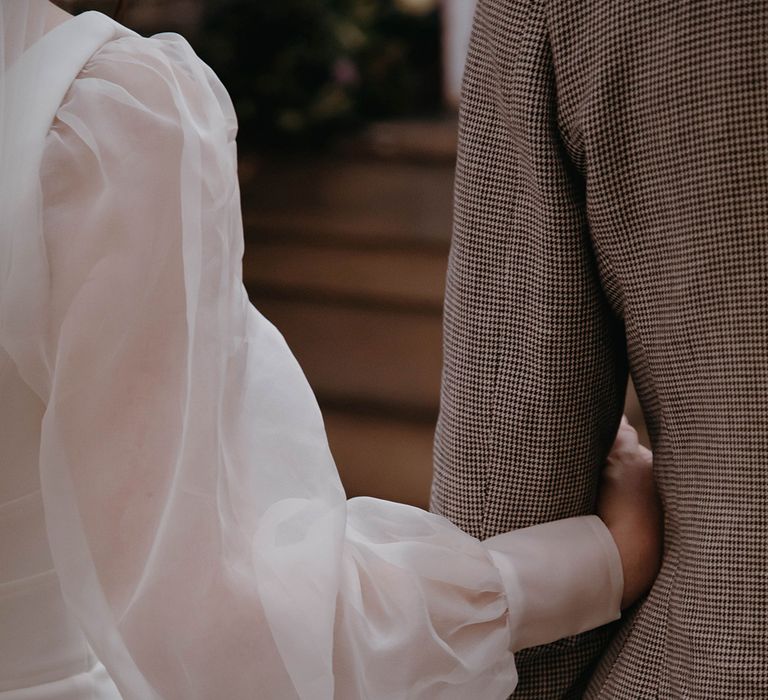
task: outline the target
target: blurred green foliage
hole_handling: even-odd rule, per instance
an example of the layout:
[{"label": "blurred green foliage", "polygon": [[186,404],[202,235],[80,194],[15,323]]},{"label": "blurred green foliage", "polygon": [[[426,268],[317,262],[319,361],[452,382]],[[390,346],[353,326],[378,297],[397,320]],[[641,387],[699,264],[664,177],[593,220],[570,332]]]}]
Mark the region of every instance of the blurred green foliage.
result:
[{"label": "blurred green foliage", "polygon": [[196,46],[198,53],[214,69],[232,96],[240,124],[238,141],[241,146],[261,148],[313,148],[328,145],[336,135],[377,119],[433,114],[441,109],[440,25],[437,9],[415,15],[404,11],[402,0],[221,0],[209,2]]}]

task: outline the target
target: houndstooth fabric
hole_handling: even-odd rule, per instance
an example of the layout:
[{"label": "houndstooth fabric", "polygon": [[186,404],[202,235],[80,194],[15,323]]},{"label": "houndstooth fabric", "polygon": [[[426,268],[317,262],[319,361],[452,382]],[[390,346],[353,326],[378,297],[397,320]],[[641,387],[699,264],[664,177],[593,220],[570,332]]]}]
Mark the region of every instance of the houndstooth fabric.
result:
[{"label": "houndstooth fabric", "polygon": [[650,594],[611,626],[519,654],[519,699],[580,698],[607,700],[768,698],[768,4],[761,0],[479,0],[463,91],[455,195],[455,219],[444,311],[444,366],[431,507],[477,537],[593,511],[598,475],[621,416],[627,371],[631,370],[652,436],[655,469],[665,509],[666,543],[662,569]]}]

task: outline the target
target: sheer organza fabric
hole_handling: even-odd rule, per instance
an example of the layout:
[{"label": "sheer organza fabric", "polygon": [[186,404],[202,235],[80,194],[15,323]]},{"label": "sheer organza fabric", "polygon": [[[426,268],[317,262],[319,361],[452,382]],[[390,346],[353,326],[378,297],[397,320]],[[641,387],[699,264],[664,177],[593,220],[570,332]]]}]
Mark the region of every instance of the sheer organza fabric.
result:
[{"label": "sheer organza fabric", "polygon": [[[513,650],[595,627],[618,617],[622,583],[619,556],[603,524],[591,515],[478,542],[438,515],[373,498],[345,499],[312,390],[279,332],[249,301],[241,279],[243,240],[237,173],[235,112],[221,83],[178,34],[140,37],[92,11],[58,26],[20,56],[6,85],[16,85],[14,114],[5,108],[3,152],[17,160],[4,164],[0,338],[5,358],[39,407],[39,497],[5,485],[0,504],[31,499],[24,519],[43,532],[66,611],[125,699],[265,698],[272,700],[506,698],[516,685]],[[32,546],[20,525],[6,544],[11,561]],[[28,606],[27,629],[46,628],[46,605]],[[0,698],[24,697],[9,680]],[[0,421],[10,421],[16,407],[3,403]],[[3,582],[21,591],[25,577]],[[26,81],[37,81],[35,90],[21,90]],[[14,641],[0,637],[0,650]]]}]

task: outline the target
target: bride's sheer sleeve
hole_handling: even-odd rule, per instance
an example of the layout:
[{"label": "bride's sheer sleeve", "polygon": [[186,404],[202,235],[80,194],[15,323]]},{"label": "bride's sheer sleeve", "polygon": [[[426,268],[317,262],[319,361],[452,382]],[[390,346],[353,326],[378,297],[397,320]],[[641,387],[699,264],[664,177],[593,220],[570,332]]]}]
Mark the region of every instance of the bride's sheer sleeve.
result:
[{"label": "bride's sheer sleeve", "polygon": [[51,387],[42,427],[40,469],[49,539],[64,596],[126,700],[263,697],[272,700],[506,698],[516,683],[513,651],[617,619],[622,585],[618,553],[599,518],[588,516],[507,534],[482,543],[433,513],[370,498],[347,500],[326,441],[321,414],[306,379],[279,332],[250,304],[240,276],[243,240],[236,166],[236,119],[225,89],[180,36],[167,34],[148,39],[130,36],[108,42],[87,64],[66,95],[47,138],[42,171],[44,236],[51,290],[47,341]]}]

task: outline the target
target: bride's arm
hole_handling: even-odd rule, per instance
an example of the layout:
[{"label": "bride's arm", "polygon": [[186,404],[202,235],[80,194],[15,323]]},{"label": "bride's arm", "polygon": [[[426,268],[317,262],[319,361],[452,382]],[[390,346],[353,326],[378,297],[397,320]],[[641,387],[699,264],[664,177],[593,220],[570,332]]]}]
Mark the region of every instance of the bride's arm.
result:
[{"label": "bride's arm", "polygon": [[[243,242],[237,189],[234,114],[225,95],[179,36],[160,39],[125,38],[107,43],[85,67],[65,97],[48,136],[41,175],[45,245],[50,271],[50,390],[41,435],[40,470],[49,539],[63,594],[125,700],[220,698],[252,698],[257,688],[274,698],[310,697],[294,684],[262,602],[280,591],[273,572],[285,573],[291,563],[290,547],[281,548],[271,522],[289,538],[290,516],[268,518],[282,478],[303,464],[333,467],[309,393],[280,351],[278,334],[259,326],[240,281]],[[317,517],[318,561],[306,561],[319,583],[310,591],[294,586],[291,592],[306,602],[284,599],[285,619],[297,622],[313,604],[317,611],[302,624],[298,642],[318,648],[305,673],[321,678],[330,651],[324,645],[333,626],[334,573],[339,564],[338,529],[344,503],[340,487],[324,475],[297,481],[289,493],[298,521],[302,499],[330,504]],[[288,560],[282,570],[271,564],[279,553]],[[293,420],[300,436],[283,435]]]}]

